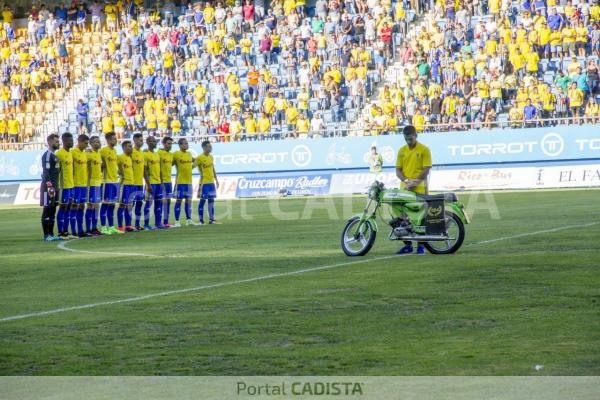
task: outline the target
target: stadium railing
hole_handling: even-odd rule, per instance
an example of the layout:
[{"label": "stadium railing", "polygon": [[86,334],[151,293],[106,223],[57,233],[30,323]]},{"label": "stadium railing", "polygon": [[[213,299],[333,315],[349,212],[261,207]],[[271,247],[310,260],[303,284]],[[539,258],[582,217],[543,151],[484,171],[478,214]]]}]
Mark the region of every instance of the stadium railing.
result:
[{"label": "stadium railing", "polygon": [[[185,138],[193,142],[199,142],[205,140],[209,140],[213,142],[222,142],[264,140],[262,141],[304,139],[309,139],[327,137],[340,137],[371,136],[401,134],[401,126],[396,128],[384,128],[367,124],[362,127],[335,129],[327,129],[316,131],[310,131],[304,134],[298,134],[292,130],[284,134],[280,131],[272,131],[268,134],[254,134],[248,135],[244,133],[238,134],[235,138],[230,135],[218,135],[198,134],[171,136],[176,142],[179,138]],[[575,125],[592,124],[600,122],[598,117],[574,117],[539,119],[523,120],[511,120],[484,122],[466,122],[431,124],[425,124],[420,133],[430,133],[435,132],[446,133],[470,131],[476,132],[480,130],[493,129],[510,129],[544,127],[550,127],[558,125]],[[47,146],[44,142],[28,142],[26,143],[6,143],[0,144],[0,151],[42,150]]]}]

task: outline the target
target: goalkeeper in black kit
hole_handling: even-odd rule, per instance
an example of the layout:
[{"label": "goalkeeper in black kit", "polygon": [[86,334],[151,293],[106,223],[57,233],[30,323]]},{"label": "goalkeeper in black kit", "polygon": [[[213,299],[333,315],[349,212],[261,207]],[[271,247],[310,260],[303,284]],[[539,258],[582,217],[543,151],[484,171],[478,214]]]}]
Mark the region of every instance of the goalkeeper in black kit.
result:
[{"label": "goalkeeper in black kit", "polygon": [[48,149],[43,155],[41,160],[42,166],[42,179],[40,191],[40,204],[43,208],[41,220],[44,237],[44,241],[50,241],[61,240],[59,237],[54,235],[54,228],[56,211],[58,200],[60,165],[55,153],[60,147],[60,143],[58,135],[54,134],[50,134],[47,138],[47,143]]}]

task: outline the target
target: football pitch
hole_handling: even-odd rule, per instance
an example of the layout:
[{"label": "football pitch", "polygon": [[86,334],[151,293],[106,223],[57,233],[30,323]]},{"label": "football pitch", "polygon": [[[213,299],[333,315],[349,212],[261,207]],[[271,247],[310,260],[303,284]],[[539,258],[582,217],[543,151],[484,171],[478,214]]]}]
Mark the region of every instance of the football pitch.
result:
[{"label": "football pitch", "polygon": [[472,219],[463,247],[453,256],[393,256],[401,243],[387,241],[389,230],[382,222],[375,246],[366,257],[350,258],[343,254],[339,241],[346,218],[361,211],[365,197],[230,201],[216,202],[222,224],[49,243],[41,242],[40,208],[0,208],[0,375],[596,375],[600,373],[600,198],[598,190],[572,190],[460,195]]}]

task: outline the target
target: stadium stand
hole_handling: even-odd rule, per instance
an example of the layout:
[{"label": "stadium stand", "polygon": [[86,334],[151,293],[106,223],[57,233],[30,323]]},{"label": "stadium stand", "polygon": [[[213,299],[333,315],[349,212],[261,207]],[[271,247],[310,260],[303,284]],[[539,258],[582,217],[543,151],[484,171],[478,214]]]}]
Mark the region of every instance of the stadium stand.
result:
[{"label": "stadium stand", "polygon": [[[64,96],[73,100],[71,81],[85,83],[81,98],[56,124],[58,132],[116,132],[122,139],[136,132],[227,141],[339,135],[373,135],[394,132],[396,127],[411,122],[421,131],[443,131],[500,127],[529,127],[560,123],[596,123],[600,117],[598,57],[600,52],[600,7],[597,0],[474,1],[448,0],[427,1],[353,0],[320,0],[306,4],[305,0],[276,0],[266,7],[260,2],[245,1],[166,3],[160,8],[144,8],[140,2],[95,3],[52,10],[32,10],[26,29],[12,30],[12,15],[4,15],[2,62],[7,75],[4,79],[0,128],[18,119],[20,139],[4,134],[6,141],[36,141],[35,128]],[[13,102],[11,84],[22,85],[21,101]]]},{"label": "stadium stand", "polygon": [[391,67],[379,96],[363,113],[362,127],[373,134],[391,129],[397,124],[413,123],[420,131],[443,131],[501,127],[529,127],[553,125],[557,123],[597,123],[600,116],[599,110],[598,59],[600,47],[600,7],[596,1],[539,1],[514,3],[499,1],[472,2],[471,7],[463,7],[452,1],[438,2],[429,18],[398,50],[399,62]]}]

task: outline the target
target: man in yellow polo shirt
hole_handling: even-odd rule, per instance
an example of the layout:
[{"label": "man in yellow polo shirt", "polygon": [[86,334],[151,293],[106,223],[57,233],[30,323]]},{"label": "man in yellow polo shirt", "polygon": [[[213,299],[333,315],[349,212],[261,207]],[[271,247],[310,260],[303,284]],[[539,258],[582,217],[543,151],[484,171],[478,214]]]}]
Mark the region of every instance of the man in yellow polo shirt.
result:
[{"label": "man in yellow polo shirt", "polygon": [[16,118],[14,114],[11,114],[9,119],[7,122],[7,130],[9,141],[10,142],[14,143],[18,143],[19,141],[20,128],[20,124],[18,120]]},{"label": "man in yellow polo shirt", "polygon": [[[417,141],[417,133],[415,127],[411,125],[406,125],[403,130],[404,137],[407,144],[400,149],[397,156],[396,167],[396,174],[401,182],[401,188],[407,190],[423,195],[428,193],[427,180],[432,164],[430,149]],[[405,246],[400,249],[397,254],[407,254],[413,252],[412,242],[405,242]],[[424,246],[418,242],[417,250],[417,254],[424,254],[425,250]]]}]

